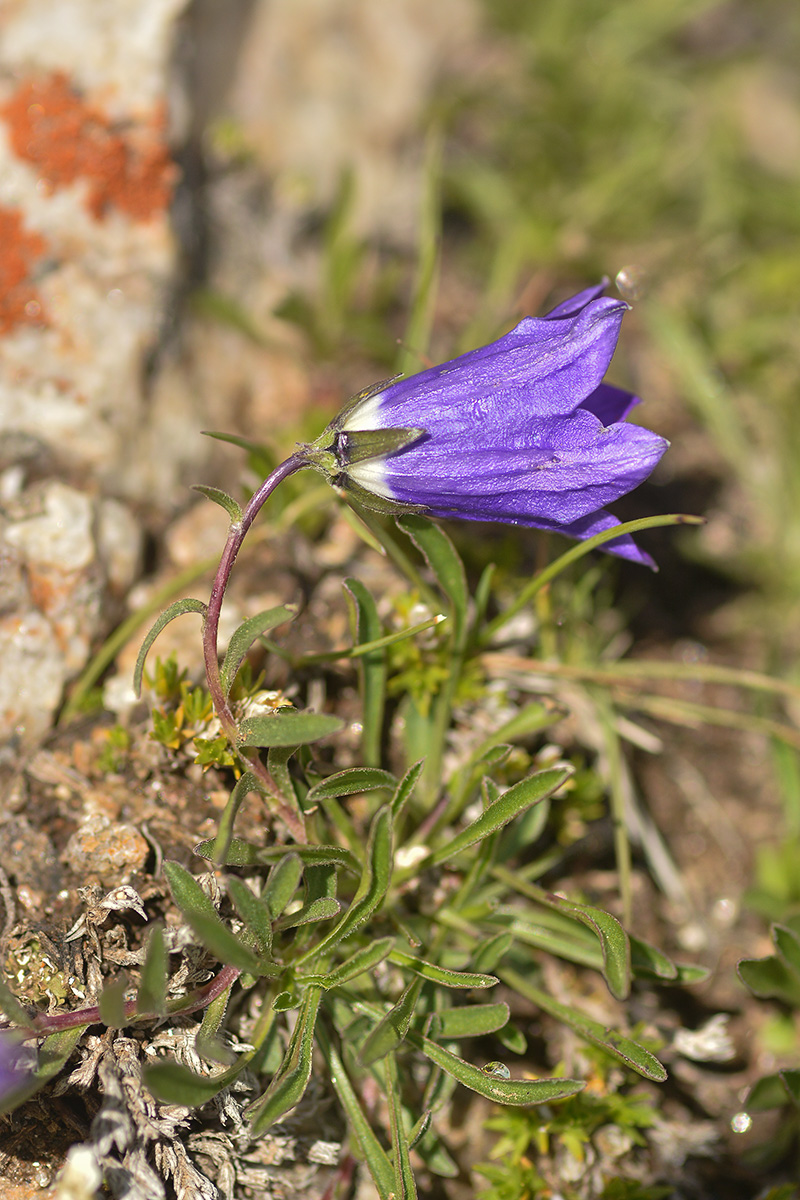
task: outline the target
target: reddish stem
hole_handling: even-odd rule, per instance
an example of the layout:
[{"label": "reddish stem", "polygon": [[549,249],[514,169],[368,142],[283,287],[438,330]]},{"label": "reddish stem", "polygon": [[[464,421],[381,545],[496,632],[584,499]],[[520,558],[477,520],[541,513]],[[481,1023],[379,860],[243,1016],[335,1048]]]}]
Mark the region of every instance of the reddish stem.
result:
[{"label": "reddish stem", "polygon": [[231,572],[246,535],[259,511],[279,483],[308,464],[304,453],[296,453],[281,464],[265,479],[246,505],[241,519],[231,525],[225,547],[214,579],[203,629],[203,644],[207,683],[222,730],[234,748],[276,802],[276,810],[297,842],[303,844],[308,840],[301,815],[287,803],[257,752],[251,754],[239,748],[237,724],[222,685],[217,644],[220,614]]},{"label": "reddish stem", "polygon": [[[90,1006],[78,1011],[37,1015],[24,1030],[27,1035],[40,1037],[80,1026],[102,1023],[99,1006]],[[172,1015],[184,1015],[206,1007],[221,995],[240,975],[240,970],[232,966],[224,966],[219,973],[185,1000],[177,1001],[166,1010]],[[126,1018],[144,1018],[157,1019],[164,1014],[138,1012],[136,999],[124,1002],[124,1014]]]}]

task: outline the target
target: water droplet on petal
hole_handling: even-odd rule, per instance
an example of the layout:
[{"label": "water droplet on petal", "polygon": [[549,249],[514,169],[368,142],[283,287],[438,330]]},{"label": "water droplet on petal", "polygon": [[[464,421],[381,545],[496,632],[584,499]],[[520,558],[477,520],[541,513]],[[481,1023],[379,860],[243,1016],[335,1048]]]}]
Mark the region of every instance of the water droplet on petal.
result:
[{"label": "water droplet on petal", "polygon": [[649,279],[647,270],[641,266],[633,264],[624,267],[616,274],[615,281],[618,290],[624,299],[628,301],[635,301],[641,299],[646,293],[648,289]]},{"label": "water droplet on petal", "polygon": [[752,1124],[752,1117],[746,1112],[742,1111],[734,1115],[730,1122],[733,1133],[746,1133],[750,1128]]},{"label": "water droplet on petal", "polygon": [[502,1079],[511,1079],[510,1070],[504,1063],[497,1061],[492,1061],[483,1067],[484,1073],[491,1076]]}]

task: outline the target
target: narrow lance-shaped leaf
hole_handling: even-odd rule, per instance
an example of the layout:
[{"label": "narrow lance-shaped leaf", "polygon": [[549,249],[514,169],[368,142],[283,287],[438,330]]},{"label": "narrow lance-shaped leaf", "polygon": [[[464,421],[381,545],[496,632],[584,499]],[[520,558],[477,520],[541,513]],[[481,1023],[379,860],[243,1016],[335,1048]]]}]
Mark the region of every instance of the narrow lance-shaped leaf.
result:
[{"label": "narrow lance-shaped leaf", "polygon": [[296,606],[286,605],[263,611],[244,621],[231,635],[220,673],[224,693],[227,695],[249,650],[256,640],[274,628],[294,618],[297,612]]},{"label": "narrow lance-shaped leaf", "polygon": [[546,1103],[571,1096],[585,1088],[584,1081],[566,1078],[557,1078],[534,1080],[513,1080],[488,1073],[454,1054],[430,1039],[410,1029],[407,1039],[418,1047],[429,1058],[460,1083],[488,1099],[503,1105],[526,1106]]},{"label": "narrow lance-shaped leaf", "polygon": [[149,651],[159,634],[171,621],[188,612],[198,612],[205,618],[207,607],[205,603],[193,598],[184,598],[173,603],[162,613],[150,629],[145,638],[139,651],[135,665],[133,683],[135,693],[138,697],[141,693],[142,679],[145,661]]},{"label": "narrow lance-shaped leaf", "polygon": [[289,852],[275,866],[271,872],[264,889],[262,897],[273,920],[281,915],[300,884],[303,871],[303,863],[299,856]]},{"label": "narrow lance-shaped leaf", "polygon": [[252,891],[242,880],[235,876],[231,876],[226,879],[226,888],[239,916],[243,921],[254,938],[260,954],[267,957],[271,956],[272,948],[272,928],[269,910],[261,898],[255,895]]},{"label": "narrow lance-shaped leaf", "polygon": [[398,1000],[384,1015],[373,1028],[362,1046],[358,1056],[366,1067],[383,1058],[397,1047],[405,1039],[423,984],[422,978],[417,978],[406,987]]},{"label": "narrow lance-shaped leaf", "polygon": [[152,928],[148,938],[136,1001],[137,1012],[163,1015],[166,1010],[166,1003],[168,976],[168,958],[164,938],[163,924],[157,923]]},{"label": "narrow lance-shaped leaf", "polygon": [[[374,650],[360,657],[358,665],[363,718],[362,723],[362,751],[365,762],[370,765],[380,762],[380,747],[382,732],[386,686],[386,650]],[[344,586],[350,600],[353,616],[353,638],[355,644],[372,642],[381,638],[383,629],[374,599],[362,582],[356,579],[350,578],[344,581]]]},{"label": "narrow lance-shaped leaf", "polygon": [[233,839],[233,831],[235,820],[242,802],[252,792],[261,793],[263,789],[261,783],[252,771],[245,771],[234,786],[219,822],[217,834],[213,844],[212,860],[217,863],[225,863],[229,847]]},{"label": "narrow lance-shaped leaf", "polygon": [[198,1055],[205,1060],[230,1066],[235,1061],[233,1053],[217,1036],[226,1012],[232,985],[227,988],[206,1007],[200,1027],[195,1036],[195,1049]]},{"label": "narrow lance-shaped leaf", "polygon": [[258,747],[295,746],[312,743],[343,728],[344,722],[339,718],[326,714],[286,711],[279,711],[273,714],[254,717],[244,720],[239,727],[239,745]]},{"label": "narrow lance-shaped leaf", "polygon": [[444,1040],[455,1038],[483,1036],[500,1030],[507,1024],[509,1017],[509,1007],[505,1002],[491,1004],[469,1005],[441,1010],[437,1013],[440,1023],[440,1037]]},{"label": "narrow lance-shaped leaf", "polygon": [[100,1018],[104,1024],[110,1028],[120,1029],[130,1022],[125,1010],[125,997],[128,986],[127,979],[120,978],[106,983],[99,994],[98,1003]]},{"label": "narrow lance-shaped leaf", "polygon": [[232,497],[220,489],[206,485],[192,485],[192,489],[202,494],[207,498],[221,507],[228,513],[232,522],[237,523],[241,521],[243,514],[241,507]]},{"label": "narrow lance-shaped leaf", "polygon": [[[295,846],[292,851],[307,866],[331,864],[355,875],[360,875],[361,866],[351,851],[343,847],[332,845],[318,845],[316,846]],[[284,856],[286,852],[285,846],[260,847],[243,839],[233,838],[226,854],[223,865],[238,866],[268,865],[273,863]],[[205,859],[211,859],[213,854],[214,839],[208,839],[195,846],[194,850],[197,855]]]},{"label": "narrow lance-shaped leaf", "polygon": [[371,826],[367,849],[367,858],[360,882],[350,907],[335,928],[297,960],[295,965],[299,966],[309,960],[323,956],[334,946],[348,937],[364,925],[380,904],[387,891],[391,877],[392,855],[392,821],[390,807],[384,806],[375,816]]},{"label": "narrow lance-shaped leaf", "polygon": [[391,801],[391,806],[395,825],[400,820],[411,797],[425,765],[423,759],[413,764],[407,771],[399,783]]},{"label": "narrow lance-shaped leaf", "polygon": [[201,942],[223,962],[255,975],[277,972],[277,968],[268,970],[266,964],[237,938],[219,917],[211,901],[188,871],[175,862],[164,862],[163,869],[176,904]]},{"label": "narrow lance-shaped leaf", "polygon": [[284,930],[322,921],[329,920],[338,915],[342,907],[341,902],[333,897],[320,897],[291,913],[281,916],[275,923],[275,930]]},{"label": "narrow lance-shaped leaf", "polygon": [[371,971],[388,956],[395,944],[395,939],[390,936],[378,940],[353,954],[332,971],[325,974],[311,974],[302,977],[303,982],[312,983],[327,989],[342,986],[351,980]]},{"label": "narrow lance-shaped leaf", "polygon": [[596,934],[600,943],[603,960],[603,974],[615,999],[624,1000],[629,995],[631,975],[630,956],[630,946],[627,935],[619,921],[611,915],[595,907],[569,901],[540,889],[535,889],[539,902],[573,917]]},{"label": "narrow lance-shaped leaf", "polygon": [[298,746],[273,746],[268,749],[267,766],[269,773],[276,784],[281,794],[293,808],[298,807],[298,796],[289,767],[289,762],[298,750]]},{"label": "narrow lance-shaped leaf", "polygon": [[656,947],[634,936],[629,934],[629,941],[631,949],[631,964],[634,975],[638,977],[662,979],[671,981],[677,979],[678,969],[671,959]]},{"label": "narrow lance-shaped leaf", "polygon": [[556,1001],[546,993],[535,987],[516,971],[509,969],[500,970],[502,980],[523,996],[531,1000],[545,1011],[574,1030],[582,1037],[601,1048],[644,1077],[659,1083],[667,1079],[667,1071],[654,1055],[631,1039],[607,1028],[578,1011]]},{"label": "narrow lance-shaped leaf", "polygon": [[496,976],[448,969],[416,957],[396,948],[390,955],[390,960],[396,965],[413,971],[423,978],[448,987],[465,989],[493,987],[499,982]]},{"label": "narrow lance-shaped leaf", "polygon": [[532,805],[551,796],[573,772],[573,767],[565,766],[539,772],[522,780],[510,788],[463,830],[442,847],[435,851],[425,862],[425,866],[437,865],[447,861],[459,853],[505,825]]},{"label": "narrow lance-shaped leaf", "polygon": [[402,1106],[400,1100],[396,1062],[392,1053],[388,1055],[385,1072],[390,1123],[390,1128],[395,1176],[395,1195],[398,1200],[416,1200],[417,1192],[414,1176],[411,1166],[409,1151],[409,1141],[403,1122]]},{"label": "narrow lance-shaped leaf", "polygon": [[456,647],[463,648],[467,630],[468,592],[463,564],[451,540],[440,526],[417,514],[407,514],[397,519],[397,524],[411,539],[425,558],[441,589],[451,602],[454,622],[453,639]]},{"label": "narrow lance-shaped leaf", "polygon": [[393,789],[398,785],[395,776],[388,772],[374,767],[357,767],[338,772],[312,787],[306,796],[305,805],[315,803],[330,797],[335,798],[364,793],[383,788]]},{"label": "narrow lance-shaped leaf", "polygon": [[377,1138],[365,1114],[338,1053],[321,1026],[319,1033],[319,1041],[327,1061],[331,1083],[346,1114],[351,1132],[355,1137],[362,1155],[367,1164],[381,1200],[391,1200],[395,1187],[394,1171],[387,1155]]},{"label": "narrow lance-shaped leaf", "polygon": [[505,932],[501,932],[481,943],[476,950],[474,960],[474,967],[481,972],[492,972],[497,966],[513,944],[513,934]]},{"label": "narrow lance-shaped leaf", "polygon": [[250,1055],[244,1054],[233,1065],[212,1075],[201,1075],[173,1060],[166,1060],[145,1064],[143,1068],[143,1079],[146,1086],[157,1098],[167,1103],[182,1105],[193,1109],[206,1103],[236,1080],[248,1063]]},{"label": "narrow lance-shaped leaf", "polygon": [[300,1009],[284,1063],[262,1098],[250,1107],[249,1112],[252,1122],[252,1135],[256,1138],[301,1100],[311,1075],[315,1025],[322,993],[320,988],[310,986],[306,990],[302,1005]]}]

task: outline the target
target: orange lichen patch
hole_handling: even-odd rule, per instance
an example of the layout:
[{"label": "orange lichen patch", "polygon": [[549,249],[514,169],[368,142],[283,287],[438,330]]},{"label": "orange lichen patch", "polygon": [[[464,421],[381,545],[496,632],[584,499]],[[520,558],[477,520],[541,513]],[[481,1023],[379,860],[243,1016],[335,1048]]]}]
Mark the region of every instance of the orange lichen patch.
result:
[{"label": "orange lichen patch", "polygon": [[80,96],[61,72],[36,80],[26,79],[0,108],[0,115],[8,122],[10,143],[14,153],[40,170],[42,185],[57,188],[83,178],[89,183],[87,206],[95,218],[102,218],[112,206],[143,222],[164,211],[169,203],[176,172],[164,138],[165,121],[163,112],[154,114],[148,122],[113,123],[103,111]]},{"label": "orange lichen patch", "polygon": [[42,324],[47,320],[41,299],[35,287],[30,281],[33,265],[45,254],[46,242],[40,234],[25,229],[21,213],[17,210],[0,207],[0,335],[7,333],[19,324]]}]

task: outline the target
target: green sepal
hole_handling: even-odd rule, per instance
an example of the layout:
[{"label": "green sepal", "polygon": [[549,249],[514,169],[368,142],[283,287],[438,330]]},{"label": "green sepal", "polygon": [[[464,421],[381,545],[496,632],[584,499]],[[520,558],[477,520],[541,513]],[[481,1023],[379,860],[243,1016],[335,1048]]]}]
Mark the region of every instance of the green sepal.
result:
[{"label": "green sepal", "polygon": [[426,435],[426,430],[422,428],[385,428],[387,429],[347,431],[347,458],[342,468],[346,471],[348,465],[381,457],[387,457],[400,451]]}]

